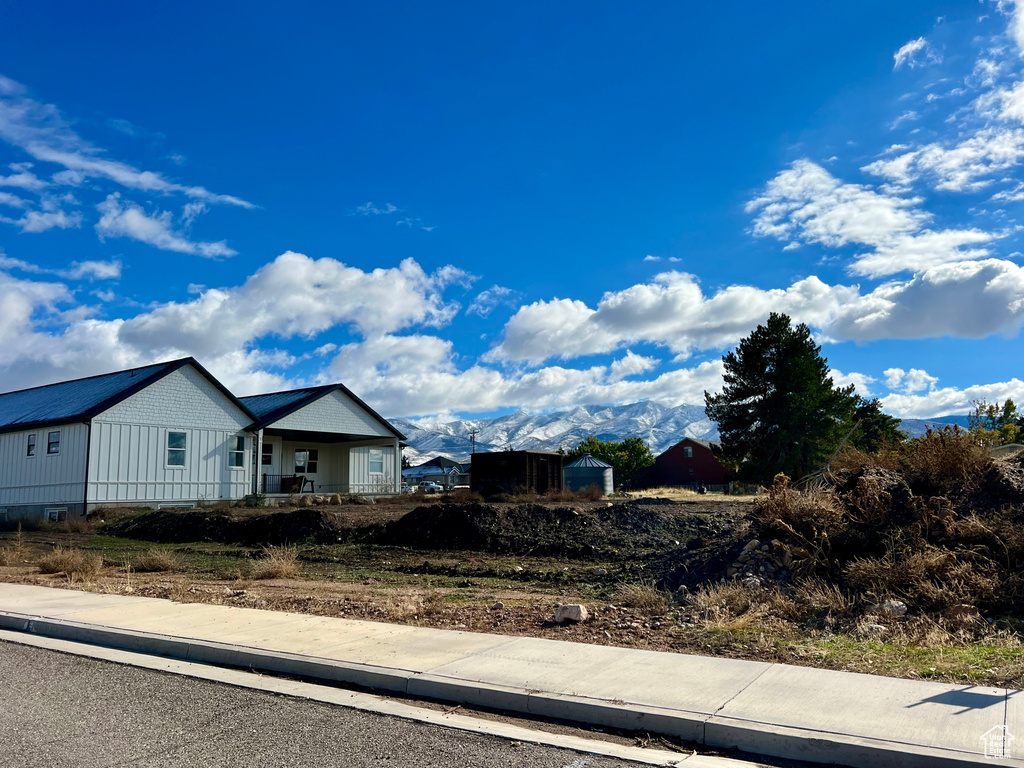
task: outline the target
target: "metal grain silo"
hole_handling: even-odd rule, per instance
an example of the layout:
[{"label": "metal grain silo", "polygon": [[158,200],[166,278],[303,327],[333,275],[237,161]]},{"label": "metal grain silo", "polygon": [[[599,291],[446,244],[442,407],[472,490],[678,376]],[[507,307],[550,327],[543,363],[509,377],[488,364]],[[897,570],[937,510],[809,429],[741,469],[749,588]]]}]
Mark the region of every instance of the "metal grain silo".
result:
[{"label": "metal grain silo", "polygon": [[570,491],[581,491],[595,484],[605,495],[611,495],[614,490],[612,466],[588,454],[585,454],[563,468],[563,488]]}]

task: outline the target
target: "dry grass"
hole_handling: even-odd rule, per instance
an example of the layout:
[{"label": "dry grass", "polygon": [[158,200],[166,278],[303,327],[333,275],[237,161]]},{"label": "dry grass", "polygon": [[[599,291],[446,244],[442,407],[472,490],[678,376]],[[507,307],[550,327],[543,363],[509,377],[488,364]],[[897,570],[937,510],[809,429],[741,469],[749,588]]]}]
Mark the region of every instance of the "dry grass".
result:
[{"label": "dry grass", "polygon": [[399,595],[389,596],[384,600],[383,610],[390,621],[406,621],[435,616],[443,612],[446,602],[444,594],[436,589],[424,594],[417,594],[406,596]]},{"label": "dry grass", "polygon": [[175,553],[168,550],[151,549],[134,560],[134,568],[135,572],[165,572],[182,570],[183,564],[181,560]]},{"label": "dry grass", "polygon": [[57,546],[51,553],[41,558],[36,562],[41,573],[48,574],[64,573],[70,581],[87,581],[97,576],[102,569],[103,559],[100,555],[86,552],[76,549]]},{"label": "dry grass", "polygon": [[667,614],[671,606],[671,601],[668,595],[651,584],[623,584],[617,588],[615,598],[616,602],[624,606],[631,608],[644,615],[653,617]]},{"label": "dry grass", "polygon": [[15,537],[10,546],[0,548],[0,566],[11,566],[20,564],[26,560],[29,554],[29,550],[25,540],[24,533],[21,524],[19,523]]},{"label": "dry grass", "polygon": [[631,492],[627,494],[630,498],[667,498],[674,501],[699,501],[704,502],[727,501],[734,502],[738,500],[755,498],[751,495],[745,495],[741,496],[712,492],[700,494],[690,488],[663,486],[646,488],[641,491]]},{"label": "dry grass", "polygon": [[298,550],[294,547],[266,547],[263,551],[263,555],[254,565],[250,578],[260,580],[282,578],[295,578],[299,575],[298,558]]}]

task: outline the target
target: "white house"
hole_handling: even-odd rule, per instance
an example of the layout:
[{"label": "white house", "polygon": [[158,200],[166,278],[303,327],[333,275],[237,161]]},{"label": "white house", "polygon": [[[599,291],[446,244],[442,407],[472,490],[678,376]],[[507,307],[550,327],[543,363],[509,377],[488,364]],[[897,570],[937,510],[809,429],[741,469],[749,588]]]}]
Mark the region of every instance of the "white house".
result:
[{"label": "white house", "polygon": [[401,491],[401,446],[405,437],[340,383],[323,386],[241,398],[241,402],[256,415],[260,458],[258,490],[267,495],[286,494],[303,490],[319,493],[394,494]]},{"label": "white house", "polygon": [[0,394],[0,520],[60,519],[105,505],[193,506],[204,501],[238,500],[253,492],[282,493],[297,485],[323,492],[399,493],[402,435],[340,384],[238,399],[191,357],[179,360],[13,392]]},{"label": "white house", "polygon": [[179,360],[25,390],[0,394],[0,519],[59,519],[109,504],[135,504],[157,506],[191,506],[202,500],[240,499],[248,493],[252,485],[253,414],[191,357]]}]

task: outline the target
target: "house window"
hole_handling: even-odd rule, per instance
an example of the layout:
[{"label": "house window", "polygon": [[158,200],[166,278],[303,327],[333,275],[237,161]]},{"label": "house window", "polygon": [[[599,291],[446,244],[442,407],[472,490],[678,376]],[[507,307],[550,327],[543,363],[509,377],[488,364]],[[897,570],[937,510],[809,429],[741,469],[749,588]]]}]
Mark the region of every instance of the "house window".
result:
[{"label": "house window", "polygon": [[48,433],[47,446],[47,455],[56,455],[60,453],[60,442],[61,432],[59,431],[52,431]]},{"label": "house window", "polygon": [[187,432],[169,431],[167,434],[167,466],[172,467],[184,467],[186,463]]},{"label": "house window", "polygon": [[694,468],[692,467],[691,466],[688,470],[689,474],[694,474]]},{"label": "house window", "polygon": [[316,474],[318,461],[318,449],[295,449],[295,474]]},{"label": "house window", "polygon": [[229,467],[234,468],[244,468],[244,460],[245,440],[244,436],[234,436],[230,438],[229,447]]},{"label": "house window", "polygon": [[369,474],[383,474],[384,470],[384,465],[383,450],[372,448],[369,451]]},{"label": "house window", "polygon": [[36,454],[36,444],[37,436],[34,434],[29,434],[27,438],[26,457],[34,457]]},{"label": "house window", "polygon": [[273,463],[273,444],[264,442],[261,449],[261,461],[263,466],[271,466]]},{"label": "house window", "polygon": [[67,518],[68,507],[52,507],[44,509],[44,519],[51,522],[65,522]]},{"label": "house window", "polygon": [[693,451],[692,447],[687,446],[683,448],[684,456],[686,458],[693,458]]},{"label": "house window", "polygon": [[4,523],[8,522],[8,509],[0,509],[0,523]]}]

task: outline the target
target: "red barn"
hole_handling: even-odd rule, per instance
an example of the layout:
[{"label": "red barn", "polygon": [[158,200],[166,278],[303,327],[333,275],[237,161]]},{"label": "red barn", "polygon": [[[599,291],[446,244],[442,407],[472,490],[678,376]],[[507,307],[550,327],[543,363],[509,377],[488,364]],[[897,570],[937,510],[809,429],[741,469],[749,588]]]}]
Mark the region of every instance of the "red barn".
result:
[{"label": "red barn", "polygon": [[691,438],[686,438],[657,457],[651,476],[651,484],[670,486],[725,485],[734,479],[735,471],[721,464],[712,451],[712,446],[718,447],[718,443]]}]

